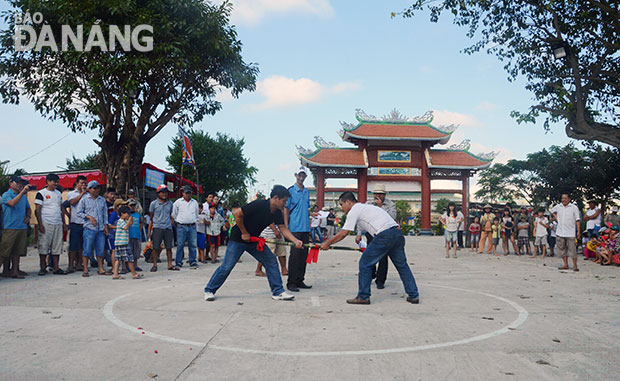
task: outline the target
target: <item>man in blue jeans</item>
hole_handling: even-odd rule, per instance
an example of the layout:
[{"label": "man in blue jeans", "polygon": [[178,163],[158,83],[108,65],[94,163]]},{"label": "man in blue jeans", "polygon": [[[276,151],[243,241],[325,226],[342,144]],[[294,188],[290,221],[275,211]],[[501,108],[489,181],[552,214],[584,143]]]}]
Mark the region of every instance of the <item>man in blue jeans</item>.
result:
[{"label": "man in blue jeans", "polygon": [[197,236],[196,223],[198,219],[198,215],[199,207],[197,201],[192,198],[193,189],[187,185],[183,187],[183,197],[177,200],[173,203],[172,216],[176,223],[177,227],[177,239],[176,266],[180,268],[183,264],[184,248],[186,241],[188,245],[190,270],[198,268],[196,255],[197,241]]},{"label": "man in blue jeans", "polygon": [[215,292],[221,287],[236,264],[241,255],[246,251],[265,266],[266,273],[272,294],[272,300],[293,300],[294,296],[284,291],[276,257],[266,244],[262,250],[257,247],[257,243],[250,241],[252,237],[258,238],[263,230],[273,223],[278,226],[281,234],[295,244],[297,248],[302,248],[302,241],[295,237],[285,226],[282,212],[290,195],[289,191],[281,185],[275,185],[268,200],[256,200],[234,212],[236,225],[232,228],[228,246],[222,263],[215,271],[204,290],[204,297],[207,302],[215,300]]},{"label": "man in blue jeans", "polygon": [[354,299],[346,300],[350,304],[370,304],[370,287],[372,280],[372,268],[387,254],[396,268],[403,283],[405,290],[408,295],[406,301],[413,304],[419,304],[419,294],[414,277],[408,265],[404,249],[405,241],[403,234],[398,228],[398,224],[382,209],[373,205],[358,203],[352,192],[345,192],[339,198],[339,203],[343,211],[347,214],[347,218],[341,231],[333,237],[322,244],[321,249],[328,250],[331,245],[344,239],[357,225],[359,229],[367,232],[374,238],[363,253],[359,261],[358,294]]},{"label": "man in blue jeans", "polygon": [[104,270],[103,263],[105,244],[105,238],[108,234],[108,223],[107,205],[105,199],[99,195],[101,188],[100,184],[94,179],[87,184],[88,196],[81,197],[77,209],[77,215],[84,221],[83,230],[83,252],[82,257],[83,263],[83,277],[89,277],[88,266],[89,258],[95,253],[97,261],[99,275],[113,275],[110,271]]}]

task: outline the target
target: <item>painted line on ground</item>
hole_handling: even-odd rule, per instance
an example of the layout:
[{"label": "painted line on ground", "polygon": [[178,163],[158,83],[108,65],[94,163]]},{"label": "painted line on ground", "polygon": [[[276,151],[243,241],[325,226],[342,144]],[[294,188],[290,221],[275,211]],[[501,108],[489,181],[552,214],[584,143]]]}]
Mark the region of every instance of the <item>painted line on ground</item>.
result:
[{"label": "painted line on ground", "polygon": [[220,346],[208,344],[204,342],[196,342],[158,334],[144,330],[140,330],[136,327],[130,325],[117,318],[114,314],[114,305],[119,301],[133,294],[129,293],[115,298],[109,301],[104,305],[103,312],[104,316],[111,322],[119,327],[127,330],[136,334],[143,334],[148,337],[173,343],[186,345],[201,346],[207,345],[208,348],[230,352],[254,354],[286,356],[346,356],[403,353],[433,349],[443,348],[471,343],[488,339],[507,333],[523,324],[527,319],[529,315],[528,311],[522,306],[517,303],[505,298],[492,294],[484,292],[449,286],[433,284],[420,284],[424,286],[436,287],[453,290],[477,294],[496,299],[508,304],[518,312],[518,317],[511,323],[497,330],[484,334],[464,339],[440,343],[408,347],[349,351],[276,351]]}]

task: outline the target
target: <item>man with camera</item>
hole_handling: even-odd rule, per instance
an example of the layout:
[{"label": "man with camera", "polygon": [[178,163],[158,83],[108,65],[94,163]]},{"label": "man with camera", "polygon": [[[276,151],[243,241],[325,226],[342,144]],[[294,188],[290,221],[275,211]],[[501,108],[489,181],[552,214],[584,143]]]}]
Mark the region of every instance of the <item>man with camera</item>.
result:
[{"label": "man with camera", "polygon": [[20,279],[23,279],[26,273],[19,270],[20,256],[26,256],[27,244],[27,229],[31,216],[31,211],[26,194],[31,188],[27,180],[17,176],[12,176],[9,183],[10,189],[2,195],[3,221],[4,230],[0,242],[0,258],[2,259],[3,269],[2,276]]}]

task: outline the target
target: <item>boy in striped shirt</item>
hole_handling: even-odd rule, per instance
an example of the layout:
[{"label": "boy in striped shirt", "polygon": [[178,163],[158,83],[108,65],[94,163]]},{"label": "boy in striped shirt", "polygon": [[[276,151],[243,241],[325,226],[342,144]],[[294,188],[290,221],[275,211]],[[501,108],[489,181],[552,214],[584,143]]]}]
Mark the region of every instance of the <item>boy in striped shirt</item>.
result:
[{"label": "boy in striped shirt", "polygon": [[122,261],[126,262],[131,272],[133,280],[142,278],[141,274],[136,273],[133,254],[129,246],[129,230],[133,222],[131,215],[132,211],[128,206],[123,206],[118,209],[119,219],[116,224],[115,244],[115,248],[113,270],[113,275],[112,279],[125,279],[118,274],[120,262]]}]

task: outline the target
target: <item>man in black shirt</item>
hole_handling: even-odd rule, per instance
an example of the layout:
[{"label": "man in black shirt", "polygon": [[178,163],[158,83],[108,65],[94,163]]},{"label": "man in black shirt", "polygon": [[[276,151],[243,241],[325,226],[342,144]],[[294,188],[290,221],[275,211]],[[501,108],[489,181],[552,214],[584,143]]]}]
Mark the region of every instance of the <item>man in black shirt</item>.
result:
[{"label": "man in black shirt", "polygon": [[293,300],[294,296],[284,291],[281,277],[275,255],[271,251],[266,244],[262,252],[258,250],[256,242],[250,242],[251,237],[258,237],[265,228],[273,223],[278,226],[282,235],[295,244],[297,248],[302,248],[302,241],[296,238],[285,226],[282,211],[290,195],[289,191],[281,185],[275,185],[268,200],[257,200],[237,210],[234,214],[236,224],[232,229],[229,241],[223,262],[215,271],[204,290],[205,301],[213,301],[217,291],[223,284],[241,256],[246,251],[264,265],[272,294],[273,300]]}]

